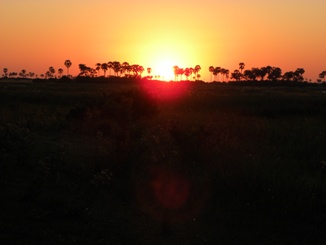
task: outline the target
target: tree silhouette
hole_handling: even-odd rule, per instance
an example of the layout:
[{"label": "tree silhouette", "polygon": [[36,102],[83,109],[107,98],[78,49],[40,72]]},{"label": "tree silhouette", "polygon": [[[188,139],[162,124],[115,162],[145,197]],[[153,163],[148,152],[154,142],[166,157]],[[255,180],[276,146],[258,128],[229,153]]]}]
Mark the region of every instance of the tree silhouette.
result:
[{"label": "tree silhouette", "polygon": [[100,67],[103,71],[104,73],[104,77],[106,77],[106,72],[108,69],[108,64],[106,63],[102,63]]},{"label": "tree silhouette", "polygon": [[256,68],[260,70],[257,70],[256,73],[257,77],[260,77],[260,80],[263,81],[265,76],[270,72],[270,71],[269,67],[272,68],[269,66],[267,67],[262,67],[259,69],[260,68]]},{"label": "tree silhouette", "polygon": [[35,75],[35,73],[33,72],[29,72],[28,74],[30,78],[33,78]]},{"label": "tree silhouette", "polygon": [[325,83],[326,71],[322,71],[319,75],[319,77],[321,80],[322,78]]},{"label": "tree silhouette", "polygon": [[209,69],[210,74],[211,72],[211,82],[212,80],[212,76],[214,72],[214,66],[210,66]]},{"label": "tree silhouette", "polygon": [[79,64],[79,66],[80,72],[78,76],[89,76],[89,75],[91,68],[87,66],[84,64]]},{"label": "tree silhouette", "polygon": [[52,75],[51,77],[54,76],[55,72],[56,72],[54,68],[52,66],[48,68],[50,69],[49,70]]},{"label": "tree silhouette", "polygon": [[179,68],[178,73],[178,74],[180,77],[180,81],[182,81],[182,77],[185,72],[186,71],[182,68]]},{"label": "tree silhouette", "polygon": [[177,66],[173,66],[173,70],[175,77],[175,81],[179,80],[178,79],[179,73],[179,69],[181,69]]},{"label": "tree silhouette", "polygon": [[66,60],[64,63],[64,64],[67,69],[67,76],[69,76],[69,68],[71,67],[72,63],[70,60]]},{"label": "tree silhouette", "polygon": [[4,76],[5,77],[7,77],[8,73],[8,68],[3,68]]},{"label": "tree silhouette", "polygon": [[281,77],[282,79],[282,70],[278,67],[268,67],[269,71],[268,72],[268,79],[271,81],[276,81],[280,79]]},{"label": "tree silhouette", "polygon": [[243,70],[245,66],[244,62],[240,62],[239,65],[239,69],[241,73],[242,74],[243,74]]},{"label": "tree silhouette", "polygon": [[252,70],[245,70],[243,74],[244,79],[247,80],[255,81],[256,79],[256,75],[254,71],[253,72],[253,68]]},{"label": "tree silhouette", "polygon": [[222,79],[224,83],[225,78],[227,78],[228,80],[229,76],[229,70],[224,68],[221,69]]},{"label": "tree silhouette", "polygon": [[[219,76],[219,75],[221,71],[221,67],[215,67],[214,70],[213,75],[214,73],[214,77]],[[219,82],[219,77],[218,80]]]},{"label": "tree silhouette", "polygon": [[62,77],[63,71],[63,69],[61,68],[59,68],[58,71],[59,76]]},{"label": "tree silhouette", "polygon": [[96,65],[96,68],[95,68],[98,73],[99,77],[100,75],[101,63],[96,63],[95,67]]},{"label": "tree silhouette", "polygon": [[109,72],[109,76],[111,76],[111,69],[113,69],[113,62],[109,61],[110,62],[107,62]]},{"label": "tree silhouette", "polygon": [[142,76],[143,71],[144,73],[144,67],[140,65],[139,67],[138,65],[138,71],[140,75],[140,79]]},{"label": "tree silhouette", "polygon": [[296,81],[303,82],[304,78],[303,77],[304,72],[305,74],[305,70],[302,68],[297,68],[297,69],[294,73],[294,80]]},{"label": "tree silhouette", "polygon": [[23,68],[20,74],[21,77],[25,78],[26,76],[26,70],[24,69]]},{"label": "tree silhouette", "polygon": [[242,75],[239,70],[234,70],[233,74],[232,72],[231,74],[231,78],[237,81],[241,81],[240,80],[242,76]]},{"label": "tree silhouette", "polygon": [[117,77],[118,75],[118,74],[120,71],[121,66],[120,62],[116,61],[115,60],[112,64],[112,68],[114,71],[116,75]]},{"label": "tree silhouette", "polygon": [[45,74],[46,79],[47,78],[51,78],[52,77],[52,73],[49,71],[48,70]]},{"label": "tree silhouette", "polygon": [[193,71],[192,68],[185,68],[184,72],[184,76],[185,75],[187,80],[189,80],[189,75],[190,77]]},{"label": "tree silhouette", "polygon": [[152,68],[148,67],[147,70],[148,76],[149,78],[152,71]]},{"label": "tree silhouette", "polygon": [[201,66],[200,65],[196,65],[194,69],[193,70],[195,77],[196,80],[198,74],[201,69]]},{"label": "tree silhouette", "polygon": [[282,77],[283,77],[283,80],[289,81],[293,81],[294,76],[294,72],[292,71],[287,71],[289,72],[285,72]]},{"label": "tree silhouette", "polygon": [[125,73],[129,71],[128,70],[129,66],[130,66],[128,62],[123,62],[121,66],[121,75],[122,73],[127,74]]}]

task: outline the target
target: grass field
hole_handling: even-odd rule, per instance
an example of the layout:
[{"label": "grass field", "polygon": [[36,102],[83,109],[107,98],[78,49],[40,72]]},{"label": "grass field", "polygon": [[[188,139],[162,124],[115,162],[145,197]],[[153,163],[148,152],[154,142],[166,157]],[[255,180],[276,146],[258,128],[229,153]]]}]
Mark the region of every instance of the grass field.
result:
[{"label": "grass field", "polygon": [[315,86],[298,87],[294,86],[251,86],[224,84],[182,83],[165,83],[150,81],[121,81],[109,83],[46,83],[42,82],[32,83],[7,81],[0,83],[0,240],[4,244],[223,244],[324,244],[326,237],[326,96],[321,87]]}]

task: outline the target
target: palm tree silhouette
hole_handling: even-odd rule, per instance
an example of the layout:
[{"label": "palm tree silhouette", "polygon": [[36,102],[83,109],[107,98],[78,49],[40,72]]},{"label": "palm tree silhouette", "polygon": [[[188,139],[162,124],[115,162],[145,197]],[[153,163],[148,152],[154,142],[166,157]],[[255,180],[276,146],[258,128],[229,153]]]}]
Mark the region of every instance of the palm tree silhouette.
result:
[{"label": "palm tree silhouette", "polygon": [[179,71],[180,68],[177,66],[173,66],[173,69],[175,77],[175,81],[179,80],[178,79]]},{"label": "palm tree silhouette", "polygon": [[3,69],[4,75],[4,77],[7,77],[8,69],[9,68],[5,68]]},{"label": "palm tree silhouette", "polygon": [[52,77],[54,75],[56,71],[55,70],[52,66],[50,67],[49,68],[50,73],[51,71]]},{"label": "palm tree silhouette", "polygon": [[226,68],[221,68],[222,79],[223,83],[226,77],[227,79],[229,75],[229,70],[225,69]]},{"label": "palm tree silhouette", "polygon": [[209,72],[212,74],[210,74],[211,80],[212,83],[212,76],[214,72],[214,66],[210,66],[209,68]]},{"label": "palm tree silhouette", "polygon": [[20,74],[24,79],[26,76],[26,71],[27,70],[23,69]]},{"label": "palm tree silhouette", "polygon": [[104,78],[106,76],[106,72],[108,69],[108,64],[106,63],[102,63],[101,66],[100,66],[104,73]]},{"label": "palm tree silhouette", "polygon": [[111,76],[111,69],[113,69],[113,62],[109,61],[110,62],[107,62],[109,72],[109,76]]},{"label": "palm tree silhouette", "polygon": [[218,82],[219,80],[219,75],[221,72],[221,67],[215,67],[214,70],[214,74],[213,72],[214,76],[217,76],[218,74]]},{"label": "palm tree silhouette", "polygon": [[242,62],[240,62],[239,65],[239,69],[241,73],[242,74],[243,74],[243,70],[245,66],[246,65]]},{"label": "palm tree silhouette", "polygon": [[193,70],[195,77],[196,80],[198,74],[201,69],[201,66],[200,65],[196,65],[194,69]]},{"label": "palm tree silhouette", "polygon": [[319,77],[321,80],[322,78],[325,83],[325,81],[326,71],[322,71],[319,75]]},{"label": "palm tree silhouette", "polygon": [[95,68],[98,73],[99,77],[100,75],[101,63],[96,63],[95,67],[96,65],[96,68]]},{"label": "palm tree silhouette", "polygon": [[148,67],[147,70],[148,76],[150,79],[150,73],[151,75],[152,68]]},{"label": "palm tree silhouette", "polygon": [[58,71],[59,76],[62,77],[63,71],[63,69],[61,68],[59,68]]},{"label": "palm tree silhouette", "polygon": [[142,76],[143,71],[144,73],[144,67],[140,65],[139,67],[138,65],[138,71],[140,75],[140,79]]},{"label": "palm tree silhouette", "polygon": [[186,75],[187,80],[189,80],[189,75],[190,77],[193,72],[193,69],[191,68],[185,68],[184,73],[185,77]]},{"label": "palm tree silhouette", "polygon": [[72,63],[70,60],[66,60],[64,63],[65,67],[66,65],[67,71],[67,76],[69,76],[69,68],[71,67]]},{"label": "palm tree silhouette", "polygon": [[116,61],[115,60],[112,64],[112,68],[116,74],[117,77],[118,75],[118,74],[121,68],[120,62]]}]

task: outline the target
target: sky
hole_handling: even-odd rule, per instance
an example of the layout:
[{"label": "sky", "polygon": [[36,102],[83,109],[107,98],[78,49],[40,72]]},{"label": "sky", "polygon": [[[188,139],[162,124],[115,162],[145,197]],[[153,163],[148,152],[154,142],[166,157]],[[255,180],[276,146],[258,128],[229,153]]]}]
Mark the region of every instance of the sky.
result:
[{"label": "sky", "polygon": [[76,76],[79,72],[78,65],[83,64],[93,67],[98,63],[113,61],[126,62],[152,68],[152,75],[159,75],[163,70],[175,65],[183,68],[201,66],[201,78],[206,81],[210,81],[208,66],[218,66],[232,71],[239,68],[239,62],[245,62],[245,69],[270,65],[280,67],[283,72],[304,68],[306,72],[304,78],[316,80],[319,74],[326,69],[326,0],[320,0],[199,0],[69,0],[0,0],[0,75],[5,67],[10,71],[20,72],[23,68],[28,72],[45,73],[51,65],[56,69],[62,68],[66,71],[64,61],[68,59],[72,62],[70,73]]}]

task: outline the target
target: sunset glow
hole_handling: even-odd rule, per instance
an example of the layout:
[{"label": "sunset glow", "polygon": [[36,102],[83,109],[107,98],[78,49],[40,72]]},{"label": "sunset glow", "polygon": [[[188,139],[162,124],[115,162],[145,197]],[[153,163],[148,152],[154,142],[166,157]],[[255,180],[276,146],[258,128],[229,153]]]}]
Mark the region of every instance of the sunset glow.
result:
[{"label": "sunset glow", "polygon": [[85,64],[92,67],[99,62],[119,61],[142,65],[145,69],[152,68],[152,76],[159,76],[166,80],[174,79],[174,75],[171,66],[192,67],[198,64],[202,67],[200,74],[204,81],[210,82],[209,66],[217,66],[233,70],[238,69],[239,62],[244,62],[247,68],[267,66],[267,65],[280,67],[283,72],[305,68],[304,78],[316,80],[320,72],[326,69],[326,50],[324,46],[326,39],[326,17],[325,13],[326,1],[321,0],[283,1],[278,0],[270,1],[249,0],[245,1],[235,0],[226,2],[222,1],[205,0],[190,3],[184,0],[151,1],[143,0],[136,1],[126,0],[113,1],[101,0],[69,0],[44,1],[40,0],[6,0],[0,2],[1,36],[0,55],[0,74],[5,67],[10,71],[20,72],[22,69],[39,74],[46,72],[51,65],[54,69],[65,68],[63,64],[66,59],[72,60],[71,75],[79,75],[78,64]]}]

